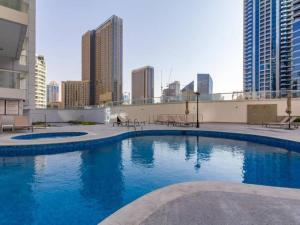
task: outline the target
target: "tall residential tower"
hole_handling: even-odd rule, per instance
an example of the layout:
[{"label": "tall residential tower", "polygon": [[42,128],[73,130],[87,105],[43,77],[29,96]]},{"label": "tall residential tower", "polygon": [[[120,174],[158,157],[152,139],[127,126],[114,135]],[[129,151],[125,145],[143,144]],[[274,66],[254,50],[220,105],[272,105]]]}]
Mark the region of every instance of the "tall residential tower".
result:
[{"label": "tall residential tower", "polygon": [[270,93],[276,91],[280,91],[284,93],[292,88],[291,78],[292,72],[292,51],[293,45],[292,41],[293,33],[293,0],[244,0],[244,92],[259,92]]},{"label": "tall residential tower", "polygon": [[[292,77],[292,89],[300,91],[300,0],[294,0],[293,3],[293,19],[294,17],[293,26],[293,59],[292,66],[293,64]],[[299,92],[296,96],[300,96]]]},{"label": "tall residential tower", "polygon": [[53,81],[51,81],[47,86],[47,104],[54,103],[59,101],[59,86],[57,82]]},{"label": "tall residential tower", "polygon": [[147,103],[151,103],[153,102],[154,94],[154,68],[149,66],[145,66],[147,67],[140,68],[132,71],[132,101],[133,103],[143,101],[141,102]]},{"label": "tall residential tower", "polygon": [[210,75],[211,74],[197,74],[197,92],[198,92],[202,95],[211,95],[213,92],[213,81]]},{"label": "tall residential tower", "polygon": [[39,55],[39,56],[36,57],[35,74],[35,108],[42,109],[47,107],[46,96],[46,64],[44,56]]},{"label": "tall residential tower", "polygon": [[107,102],[116,101],[122,101],[122,91],[123,61],[123,23],[122,19],[114,15],[95,30],[89,31],[84,34],[82,38],[82,81],[90,81],[90,95],[90,105],[99,105]]}]

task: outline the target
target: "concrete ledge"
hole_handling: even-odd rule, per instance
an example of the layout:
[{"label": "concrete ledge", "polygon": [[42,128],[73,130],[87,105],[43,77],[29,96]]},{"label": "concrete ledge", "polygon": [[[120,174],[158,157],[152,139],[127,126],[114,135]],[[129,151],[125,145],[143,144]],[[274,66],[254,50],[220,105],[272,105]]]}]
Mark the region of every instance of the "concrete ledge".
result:
[{"label": "concrete ledge", "polygon": [[207,224],[214,225],[229,224],[233,225],[242,224],[300,224],[300,189],[294,189],[280,188],[252,185],[214,182],[194,182],[190,183],[179,184],[160,189],[144,196],[121,209],[103,221],[98,225],[152,225],[156,224],[173,225],[194,225]]}]

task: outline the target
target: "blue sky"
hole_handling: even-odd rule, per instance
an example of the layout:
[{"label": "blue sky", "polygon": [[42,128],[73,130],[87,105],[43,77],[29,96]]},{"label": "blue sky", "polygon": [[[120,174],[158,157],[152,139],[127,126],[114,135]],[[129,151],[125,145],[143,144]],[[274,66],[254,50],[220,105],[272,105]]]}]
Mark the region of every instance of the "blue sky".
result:
[{"label": "blue sky", "polygon": [[183,0],[97,0],[37,0],[37,54],[45,55],[47,63],[48,81],[55,80],[59,82],[63,80],[81,80],[81,37],[83,33],[98,26],[113,14],[119,16],[123,19],[124,31],[124,68],[123,73],[124,91],[131,91],[131,70],[146,65],[151,65],[155,67],[155,96],[160,96],[161,71],[163,75],[162,80],[164,85],[175,80],[179,80],[183,86],[196,78],[196,73],[210,73],[214,81],[214,92],[228,92],[242,90],[242,67],[243,57],[242,53],[243,41],[243,0]]}]

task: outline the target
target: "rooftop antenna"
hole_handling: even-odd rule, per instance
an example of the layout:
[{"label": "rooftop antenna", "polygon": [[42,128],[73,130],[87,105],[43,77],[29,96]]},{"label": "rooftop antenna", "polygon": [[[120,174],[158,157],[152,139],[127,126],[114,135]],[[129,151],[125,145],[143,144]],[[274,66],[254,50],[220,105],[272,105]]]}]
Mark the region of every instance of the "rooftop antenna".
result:
[{"label": "rooftop antenna", "polygon": [[163,93],[163,71],[161,69],[161,96]]},{"label": "rooftop antenna", "polygon": [[169,83],[171,83],[172,76],[173,68],[170,69],[169,79]]}]

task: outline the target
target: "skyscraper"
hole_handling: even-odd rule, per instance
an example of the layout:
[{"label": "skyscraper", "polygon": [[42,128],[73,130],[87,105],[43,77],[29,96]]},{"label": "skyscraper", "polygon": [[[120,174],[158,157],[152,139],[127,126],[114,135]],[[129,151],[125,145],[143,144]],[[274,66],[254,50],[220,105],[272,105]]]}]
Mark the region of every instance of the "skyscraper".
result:
[{"label": "skyscraper", "polygon": [[[298,0],[294,0],[293,3],[293,19],[294,17],[293,26],[293,61],[292,66],[293,64],[292,75],[292,89],[300,91],[300,1]],[[299,96],[300,95],[298,92],[297,96]]]},{"label": "skyscraper", "polygon": [[47,104],[54,103],[54,102],[58,102],[59,100],[59,86],[57,82],[53,81],[51,81],[47,86]]},{"label": "skyscraper", "polygon": [[90,83],[90,105],[99,105],[107,102],[116,101],[122,101],[122,87],[123,65],[123,23],[122,19],[114,15],[96,29],[85,33],[82,38],[82,80],[84,81],[88,80]]},{"label": "skyscraper", "polygon": [[287,90],[291,90],[292,58],[292,36],[293,18],[292,13],[293,7],[292,0],[244,0],[244,91],[249,92],[256,91],[270,93],[273,91],[280,91],[283,93]]},{"label": "skyscraper", "polygon": [[192,100],[194,96],[194,81],[191,82],[182,89],[181,92],[183,100]]},{"label": "skyscraper", "polygon": [[153,102],[154,94],[154,68],[149,66],[145,66],[147,67],[140,68],[132,71],[132,99],[133,103],[138,102],[151,103]]},{"label": "skyscraper", "polygon": [[0,115],[6,114],[7,115],[30,114],[30,110],[35,108],[34,98],[35,94],[34,82],[35,78],[35,0],[25,0],[23,1],[0,1],[0,24],[1,28],[0,35],[0,109]]},{"label": "skyscraper", "polygon": [[62,91],[62,104],[63,108],[67,108],[82,107],[89,105],[89,81],[64,81],[63,80],[61,89]]},{"label": "skyscraper", "polygon": [[95,92],[95,68],[96,70],[95,63],[96,63],[95,54],[96,49],[95,48],[95,31],[93,30],[85,33],[82,37],[82,81],[90,81],[89,92],[90,97],[90,101],[89,105],[96,105]]},{"label": "skyscraper", "polygon": [[180,82],[178,81],[174,81],[174,82],[169,84],[168,87],[163,90],[162,97],[162,101],[165,102],[174,102],[179,100],[180,96]]},{"label": "skyscraper", "polygon": [[197,92],[198,92],[202,95],[211,95],[213,92],[213,81],[210,75],[211,74],[197,74]]},{"label": "skyscraper", "polygon": [[46,64],[44,56],[39,55],[39,56],[36,57],[35,74],[35,108],[45,108],[47,107],[46,98]]}]

